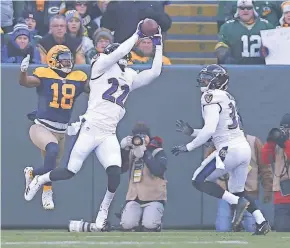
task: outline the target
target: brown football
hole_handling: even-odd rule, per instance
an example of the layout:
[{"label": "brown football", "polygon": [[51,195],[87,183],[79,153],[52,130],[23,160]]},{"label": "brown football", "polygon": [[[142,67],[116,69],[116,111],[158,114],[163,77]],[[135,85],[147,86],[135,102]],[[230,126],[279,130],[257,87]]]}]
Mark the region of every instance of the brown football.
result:
[{"label": "brown football", "polygon": [[141,25],[141,30],[144,35],[148,36],[152,36],[156,34],[157,32],[158,34],[158,25],[156,21],[152,19],[146,18],[142,24]]}]

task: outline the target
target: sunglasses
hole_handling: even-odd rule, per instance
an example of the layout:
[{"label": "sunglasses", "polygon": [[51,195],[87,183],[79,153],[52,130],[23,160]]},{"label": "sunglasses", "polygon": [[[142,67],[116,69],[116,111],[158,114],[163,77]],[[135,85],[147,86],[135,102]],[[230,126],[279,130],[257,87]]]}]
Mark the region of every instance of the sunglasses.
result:
[{"label": "sunglasses", "polygon": [[241,10],[252,10],[254,8],[252,7],[248,6],[250,7],[237,7]]}]

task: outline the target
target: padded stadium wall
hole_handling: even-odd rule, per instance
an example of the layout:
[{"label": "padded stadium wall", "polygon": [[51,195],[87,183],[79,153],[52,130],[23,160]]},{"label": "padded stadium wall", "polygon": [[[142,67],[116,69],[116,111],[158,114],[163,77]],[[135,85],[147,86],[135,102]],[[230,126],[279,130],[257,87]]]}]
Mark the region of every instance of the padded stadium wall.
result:
[{"label": "padded stadium wall", "polygon": [[[31,202],[26,202],[23,197],[24,189],[24,183],[23,169],[27,166],[42,166],[41,152],[30,141],[28,133],[31,122],[27,119],[26,114],[35,109],[37,102],[36,90],[21,87],[18,83],[19,66],[2,65],[1,71],[2,75],[1,97],[2,103],[2,164],[2,200],[2,228],[62,228],[67,226],[69,220],[79,220],[94,221],[100,203],[106,190],[107,178],[104,170],[93,154],[88,157],[78,175],[71,180],[54,183],[55,211],[45,211],[41,206],[41,190]],[[127,113],[119,125],[117,134],[119,139],[129,134],[135,122],[139,120],[144,120],[150,125],[152,134],[160,136],[164,139],[164,147],[169,159],[167,174],[168,186],[168,201],[165,208],[164,223],[164,228],[205,228],[214,226],[217,204],[217,200],[198,192],[191,186],[191,178],[194,170],[198,167],[202,160],[202,147],[192,152],[174,157],[170,152],[171,146],[191,141],[189,138],[175,131],[175,121],[179,118],[187,121],[197,128],[202,128],[200,101],[201,92],[197,87],[196,78],[201,66],[172,66],[163,68],[162,75],[150,85],[137,90],[130,95],[126,103]],[[244,128],[247,133],[257,136],[264,141],[270,129],[279,125],[280,120],[283,114],[290,111],[290,72],[289,67],[272,66],[228,66],[230,77],[230,92],[235,96],[244,124]],[[128,174],[124,174],[111,209],[110,220],[112,224],[117,225],[118,220],[113,213],[119,212],[124,201],[128,182]],[[88,96],[84,94],[76,100],[72,121],[76,121],[79,115],[85,112]],[[262,204],[262,209],[268,218],[273,222],[273,206],[269,204]],[[62,165],[67,157],[71,139],[67,137],[66,150]],[[86,66],[81,68],[88,72],[90,68]],[[147,67],[135,67],[142,70]],[[31,67],[29,73],[33,72]]]}]

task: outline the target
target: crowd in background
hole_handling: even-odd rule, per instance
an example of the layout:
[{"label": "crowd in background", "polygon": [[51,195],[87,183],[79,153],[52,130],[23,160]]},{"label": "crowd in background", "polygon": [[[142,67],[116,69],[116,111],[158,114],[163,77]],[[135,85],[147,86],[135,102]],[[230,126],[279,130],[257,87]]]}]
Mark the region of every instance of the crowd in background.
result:
[{"label": "crowd in background", "polygon": [[[1,63],[21,63],[22,59],[29,53],[31,58],[30,63],[41,64],[46,64],[46,55],[50,48],[57,44],[67,45],[74,54],[76,64],[89,64],[93,56],[102,52],[107,45],[116,42],[121,43],[132,35],[135,31],[139,21],[149,17],[156,20],[161,27],[164,35],[171,26],[171,18],[164,12],[164,6],[169,3],[166,1],[98,1],[49,1],[45,0],[27,1],[15,1],[9,0],[1,3]],[[154,52],[154,47],[152,41],[148,38],[136,44],[132,52],[132,63],[137,64],[151,63]],[[170,60],[164,56],[164,64],[170,64]]]},{"label": "crowd in background", "polygon": [[[261,36],[261,31],[290,26],[290,1],[265,1],[240,0],[236,1],[220,1],[218,10],[217,23],[219,31],[219,41],[215,48],[216,55],[219,63],[222,64],[265,64],[265,57],[267,57],[271,51],[265,46],[263,44]],[[276,43],[280,43],[278,39]]]},{"label": "crowd in background", "polygon": [[[172,24],[170,16],[165,12],[164,7],[171,1],[112,1],[108,0],[98,1],[69,1],[65,0],[55,1],[42,0],[26,1],[16,1],[9,0],[1,2],[1,63],[20,63],[27,54],[31,55],[31,63],[40,64],[46,64],[46,54],[53,45],[60,44],[67,45],[74,54],[76,64],[89,64],[93,56],[102,52],[107,45],[114,42],[121,43],[133,34],[139,21],[146,18],[151,18],[157,21],[160,26],[165,37]],[[225,64],[265,64],[265,58],[269,53],[268,49],[262,45],[261,38],[257,37],[255,41],[249,40],[251,35],[260,35],[260,30],[271,29],[278,27],[290,27],[290,1],[257,1],[253,3],[248,0],[245,1],[225,1],[219,1],[217,20],[219,35],[219,41],[215,49],[218,63]],[[132,59],[131,64],[142,64],[151,63],[154,55],[154,46],[149,38],[137,43],[132,52]],[[233,24],[230,20],[237,20],[249,30],[248,39],[243,38],[244,33],[232,32]],[[241,51],[240,44],[236,42],[242,40],[244,48],[250,47],[253,43],[253,48],[246,51]],[[163,63],[167,65],[171,64],[170,59],[164,56]],[[247,2],[247,8],[242,6]],[[251,28],[258,22],[257,27]]]}]

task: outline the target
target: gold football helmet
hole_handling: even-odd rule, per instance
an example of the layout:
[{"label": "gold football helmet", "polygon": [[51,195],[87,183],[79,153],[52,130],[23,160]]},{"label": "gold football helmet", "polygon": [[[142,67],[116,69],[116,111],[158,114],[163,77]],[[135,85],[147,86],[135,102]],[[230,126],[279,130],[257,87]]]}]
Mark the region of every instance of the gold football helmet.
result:
[{"label": "gold football helmet", "polygon": [[67,46],[61,45],[57,45],[53,47],[52,47],[47,54],[47,58],[46,58],[48,66],[52,69],[60,70],[66,73],[70,73],[74,65],[74,61],[73,56],[70,50]]}]

